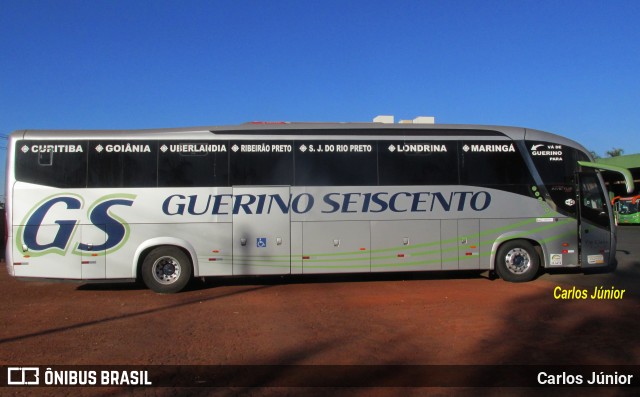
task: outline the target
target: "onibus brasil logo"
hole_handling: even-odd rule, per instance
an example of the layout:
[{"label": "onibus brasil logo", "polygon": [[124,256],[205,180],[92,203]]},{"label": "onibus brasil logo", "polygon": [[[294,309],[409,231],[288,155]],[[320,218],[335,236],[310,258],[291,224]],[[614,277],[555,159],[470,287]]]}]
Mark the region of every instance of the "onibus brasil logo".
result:
[{"label": "onibus brasil logo", "polygon": [[[39,256],[51,253],[62,255],[66,254],[70,246],[73,246],[72,254],[81,255],[86,253],[101,254],[118,250],[128,239],[130,231],[127,222],[114,214],[113,209],[119,206],[131,207],[136,196],[131,194],[115,194],[102,197],[91,204],[85,212],[85,205],[84,200],[80,195],[66,193],[48,197],[33,207],[18,228],[16,242],[18,248],[22,251],[28,251],[30,256]],[[95,244],[89,244],[77,241],[73,238],[80,224],[87,224],[104,232],[104,242]]]}]

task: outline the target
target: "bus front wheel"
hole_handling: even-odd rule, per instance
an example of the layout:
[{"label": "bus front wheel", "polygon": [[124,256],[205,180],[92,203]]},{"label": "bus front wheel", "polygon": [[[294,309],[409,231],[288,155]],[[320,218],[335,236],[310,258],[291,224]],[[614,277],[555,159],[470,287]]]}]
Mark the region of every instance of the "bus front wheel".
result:
[{"label": "bus front wheel", "polygon": [[187,284],[191,278],[192,268],[189,258],[184,252],[175,247],[159,247],[152,250],[144,259],[141,270],[142,274],[142,278],[146,286],[152,290],[159,293],[175,293],[181,291]]},{"label": "bus front wheel", "polygon": [[495,267],[497,273],[503,280],[511,282],[525,282],[534,279],[539,269],[540,261],[536,251],[531,243],[525,240],[514,240],[505,243],[498,249]]}]

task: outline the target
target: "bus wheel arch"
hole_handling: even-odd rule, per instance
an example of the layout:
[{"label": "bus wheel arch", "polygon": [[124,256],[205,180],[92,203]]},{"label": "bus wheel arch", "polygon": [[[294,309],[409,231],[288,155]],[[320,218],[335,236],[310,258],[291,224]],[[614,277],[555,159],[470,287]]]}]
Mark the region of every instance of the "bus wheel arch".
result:
[{"label": "bus wheel arch", "polygon": [[504,242],[499,246],[496,252],[494,268],[499,277],[506,281],[513,282],[525,282],[533,280],[537,275],[541,266],[542,250],[539,244],[533,240],[523,239],[513,239]]},{"label": "bus wheel arch", "polygon": [[192,278],[194,273],[194,265],[190,253],[185,249],[181,247],[173,245],[160,245],[147,248],[140,254],[138,262],[138,274],[146,286],[153,291],[160,293],[174,293],[182,291]]}]

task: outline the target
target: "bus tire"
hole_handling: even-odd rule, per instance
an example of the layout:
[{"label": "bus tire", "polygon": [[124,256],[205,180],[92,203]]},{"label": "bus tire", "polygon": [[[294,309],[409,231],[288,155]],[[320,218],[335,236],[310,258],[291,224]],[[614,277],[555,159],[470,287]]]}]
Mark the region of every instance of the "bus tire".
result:
[{"label": "bus tire", "polygon": [[177,247],[162,246],[154,249],[145,257],[141,268],[142,278],[146,286],[153,291],[166,294],[179,292],[183,289],[191,279],[192,271],[192,267],[191,262],[186,254]]},{"label": "bus tire", "polygon": [[497,252],[495,268],[496,272],[503,280],[511,282],[524,282],[533,280],[538,272],[540,264],[539,256],[531,243],[525,240],[512,240],[501,245]]}]

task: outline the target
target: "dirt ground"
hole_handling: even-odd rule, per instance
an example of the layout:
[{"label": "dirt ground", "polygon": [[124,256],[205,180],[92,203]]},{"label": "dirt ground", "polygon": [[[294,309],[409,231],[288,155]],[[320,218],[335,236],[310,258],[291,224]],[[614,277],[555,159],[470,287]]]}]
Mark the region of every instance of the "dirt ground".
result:
[{"label": "dirt ground", "polygon": [[[629,284],[622,300],[563,300],[554,298],[555,287],[570,288],[576,284],[571,280],[592,277],[589,283],[609,289],[613,285],[609,276],[575,274],[573,278],[546,276],[529,283],[516,284],[490,279],[476,273],[435,273],[281,278],[277,277],[229,279],[193,283],[186,292],[170,295],[160,295],[136,285],[124,284],[85,285],[72,283],[26,282],[13,279],[1,268],[0,287],[5,301],[0,316],[0,366],[121,365],[464,365],[636,365],[640,363],[639,327],[640,323],[640,284]],[[298,395],[303,391],[307,394],[326,395],[324,388],[231,388],[195,389],[198,395]],[[69,389],[65,391],[47,388],[42,393],[74,394],[81,390],[87,395],[174,395],[183,393],[180,389],[160,388],[146,390],[124,388]],[[400,395],[422,395],[426,389],[401,389],[331,388],[331,395]],[[428,389],[431,395],[512,395],[514,389],[501,390],[483,389],[482,393],[468,389]],[[38,394],[34,388],[3,388],[0,392],[8,394]],[[608,395],[617,395],[625,391],[616,390]]]}]

